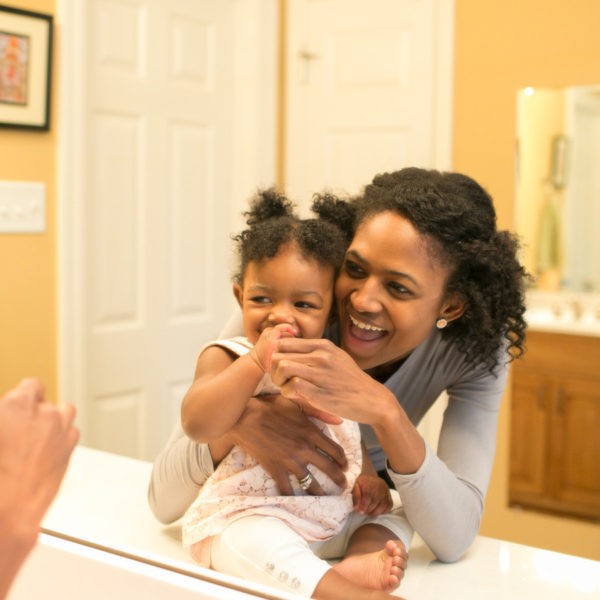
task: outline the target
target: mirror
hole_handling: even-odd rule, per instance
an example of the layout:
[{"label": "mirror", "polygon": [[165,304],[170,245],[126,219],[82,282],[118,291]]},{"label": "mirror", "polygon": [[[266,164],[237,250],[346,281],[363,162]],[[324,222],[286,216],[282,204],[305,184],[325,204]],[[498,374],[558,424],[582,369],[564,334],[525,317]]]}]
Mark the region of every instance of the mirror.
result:
[{"label": "mirror", "polygon": [[[150,520],[145,497],[145,490],[148,477],[148,473],[143,471],[139,480],[127,474],[117,481],[111,480],[107,481],[97,478],[98,470],[84,469],[93,483],[99,482],[101,489],[112,492],[118,489],[119,495],[113,493],[110,506],[113,510],[107,512],[106,503],[102,497],[90,494],[98,504],[98,510],[100,514],[108,512],[109,516],[105,519],[100,519],[96,522],[91,524],[96,529],[91,533],[82,528],[84,524],[80,524],[77,519],[80,515],[75,509],[66,515],[69,527],[80,536],[89,539],[94,539],[92,535],[103,535],[103,539],[112,534],[104,525],[109,519],[111,515],[118,515],[122,513],[125,500],[139,508],[137,512],[131,512],[137,518],[147,517],[147,521],[140,526],[138,521],[132,521],[126,531],[117,531],[120,541],[124,535],[125,539],[122,545],[111,539],[111,544],[120,548],[125,547],[131,549],[132,546],[136,548],[143,546],[147,548],[150,543],[145,536],[157,531],[155,521]],[[111,32],[107,27],[108,19],[88,19],[87,10],[79,7],[89,3],[82,3],[64,2],[64,6],[71,6],[77,14],[82,13],[85,21],[98,28],[99,33],[103,35],[103,41],[101,58],[107,63],[108,68],[114,70],[119,69],[132,71],[130,56],[135,54],[135,50],[140,44],[138,38],[125,36],[125,44],[123,50],[114,43],[114,36],[106,34]],[[572,179],[562,165],[569,157],[569,146],[567,136],[563,141],[557,141],[554,147],[554,173],[552,186],[562,193],[566,193],[569,188],[569,183]],[[235,23],[241,23],[245,34],[242,38],[251,40],[252,49],[256,49],[257,62],[262,65],[265,61],[265,56],[258,51],[263,47],[258,46],[251,37],[251,30],[249,26],[248,12],[257,6],[271,6],[271,3],[263,2],[250,2],[246,3],[233,3],[244,13],[235,19]],[[256,174],[252,158],[258,155],[263,160],[265,153],[263,147],[257,147],[247,146],[242,154],[240,162],[243,166],[242,174],[255,178]],[[106,3],[107,7],[123,17],[126,23],[134,22],[135,10],[143,3],[136,3],[134,8],[128,5],[123,8],[120,3]],[[245,113],[262,116],[261,107],[248,101],[247,89],[243,96]],[[189,63],[184,63],[178,75],[185,80],[188,73],[184,67],[197,68],[201,61],[197,56]],[[543,177],[547,177],[549,173],[548,161],[550,161],[551,151],[550,146],[545,146],[543,156],[545,160]],[[242,124],[242,129],[254,132],[265,124],[261,121],[260,123],[250,122]],[[71,364],[67,364],[67,368],[76,373],[75,387],[80,384],[82,375],[77,369],[73,369]],[[177,540],[172,540],[167,539],[166,542],[173,541],[173,544],[169,544],[170,548],[179,555],[180,548]],[[381,73],[382,89],[388,90],[387,73]],[[80,56],[76,56],[73,61],[77,71],[82,70]],[[63,525],[57,519],[50,523],[55,529],[60,531]],[[81,478],[78,477],[73,489],[75,494],[81,488]],[[118,462],[122,465],[128,465],[130,460],[119,456]],[[116,477],[116,470],[109,470],[107,477]],[[250,74],[249,72],[244,72],[244,87]],[[186,49],[180,45],[176,47],[179,53]],[[111,426],[118,422],[113,418],[108,422]],[[207,39],[212,40],[211,32],[207,31]],[[67,80],[62,75],[66,75],[66,70],[62,69],[61,78]],[[240,115],[236,113],[235,123],[240,120]],[[163,552],[161,543],[156,553]],[[130,492],[132,484],[137,495]],[[253,59],[254,53],[248,53],[249,58]],[[270,139],[269,135],[264,135],[265,141]],[[182,22],[183,28],[187,27],[188,23]],[[96,4],[96,8],[101,8],[103,4]],[[117,502],[117,498],[122,498],[124,502]],[[525,164],[520,172],[525,173]],[[81,141],[74,148],[79,149]],[[161,542],[165,541],[162,537],[157,541]],[[537,222],[531,217],[530,222]],[[225,6],[228,3],[217,3]],[[561,177],[565,172],[568,176]],[[69,96],[63,93],[63,98]],[[521,203],[527,208],[527,203]],[[127,536],[133,536],[133,541]],[[68,31],[68,26],[63,28]],[[63,49],[67,44],[62,44]],[[533,234],[529,239],[534,239]],[[372,75],[371,71],[366,75]],[[148,413],[154,413],[150,409]],[[80,97],[75,95],[76,100]],[[588,222],[593,223],[591,218]],[[207,6],[213,3],[206,3]],[[120,31],[125,30],[124,26]],[[79,506],[76,502],[74,506]],[[89,77],[93,76],[90,72]]]},{"label": "mirror", "polygon": [[523,88],[517,94],[516,216],[516,227],[524,242],[522,259],[526,267],[536,278],[536,287],[549,291],[600,292],[600,168],[600,85],[559,88]]}]

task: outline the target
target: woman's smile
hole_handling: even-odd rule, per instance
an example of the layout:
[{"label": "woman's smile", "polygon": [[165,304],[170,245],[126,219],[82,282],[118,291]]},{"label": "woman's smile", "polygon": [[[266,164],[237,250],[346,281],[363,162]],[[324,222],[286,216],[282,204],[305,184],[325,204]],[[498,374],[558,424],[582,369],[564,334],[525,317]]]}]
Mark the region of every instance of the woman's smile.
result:
[{"label": "woman's smile", "polygon": [[351,327],[351,333],[358,338],[365,340],[371,340],[379,338],[386,333],[384,329],[368,323],[349,315]]}]

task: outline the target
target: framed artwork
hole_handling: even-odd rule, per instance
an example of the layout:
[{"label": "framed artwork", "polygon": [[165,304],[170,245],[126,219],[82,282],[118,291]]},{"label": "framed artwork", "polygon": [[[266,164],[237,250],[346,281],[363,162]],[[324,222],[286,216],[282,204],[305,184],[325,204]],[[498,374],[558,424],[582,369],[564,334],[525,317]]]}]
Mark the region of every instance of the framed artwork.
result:
[{"label": "framed artwork", "polygon": [[50,126],[50,102],[53,20],[51,15],[23,10],[8,6],[0,5],[0,127],[22,128],[40,130],[48,130]]}]

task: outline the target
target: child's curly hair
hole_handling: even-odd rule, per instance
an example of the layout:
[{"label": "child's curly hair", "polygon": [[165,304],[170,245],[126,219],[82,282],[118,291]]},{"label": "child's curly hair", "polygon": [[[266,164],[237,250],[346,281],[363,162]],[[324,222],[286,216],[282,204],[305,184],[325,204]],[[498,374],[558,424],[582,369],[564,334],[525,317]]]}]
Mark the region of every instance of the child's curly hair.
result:
[{"label": "child's curly hair", "polygon": [[[525,307],[525,285],[530,277],[517,259],[519,241],[515,235],[507,231],[497,231],[496,216],[491,197],[478,183],[466,175],[414,168],[406,168],[399,171],[377,175],[365,188],[363,194],[349,201],[354,213],[353,226],[345,228],[346,236],[351,239],[358,226],[366,220],[382,212],[392,211],[409,220],[428,242],[428,248],[431,255],[451,270],[445,288],[447,294],[455,293],[465,300],[465,313],[440,332],[444,338],[453,340],[466,355],[469,362],[483,362],[492,373],[499,362],[501,349],[505,347],[510,361],[523,355],[526,324],[524,319]],[[321,196],[318,201],[328,203],[327,197]]]},{"label": "child's curly hair", "polygon": [[232,238],[236,242],[240,263],[239,268],[233,280],[241,284],[248,263],[274,257],[286,244],[295,243],[304,257],[315,260],[321,265],[333,267],[336,276],[344,259],[347,242],[344,233],[338,224],[339,219],[345,220],[346,226],[351,222],[353,213],[347,202],[333,200],[322,207],[314,206],[312,210],[319,218],[301,219],[294,212],[294,203],[271,187],[270,189],[260,190],[250,202],[250,210],[244,213],[248,227]]}]

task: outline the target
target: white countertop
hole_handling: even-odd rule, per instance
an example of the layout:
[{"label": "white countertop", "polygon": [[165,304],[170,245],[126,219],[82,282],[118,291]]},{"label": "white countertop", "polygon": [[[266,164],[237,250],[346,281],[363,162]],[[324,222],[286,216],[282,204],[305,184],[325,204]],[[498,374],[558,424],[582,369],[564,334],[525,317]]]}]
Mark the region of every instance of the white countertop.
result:
[{"label": "white countertop", "polygon": [[[43,524],[44,530],[69,539],[81,540],[95,548],[109,548],[126,557],[139,557],[142,561],[215,581],[241,583],[235,578],[221,576],[196,565],[182,548],[179,541],[180,529],[178,525],[162,526],[153,516],[145,499],[151,468],[149,463],[78,446],[58,496],[48,512]],[[462,560],[453,564],[439,563],[418,537],[414,540],[409,557],[409,567],[397,594],[410,600],[437,600],[448,598],[499,600],[509,599],[579,600],[600,598],[600,562],[479,536]],[[260,592],[260,586],[250,585],[248,589]]]}]

